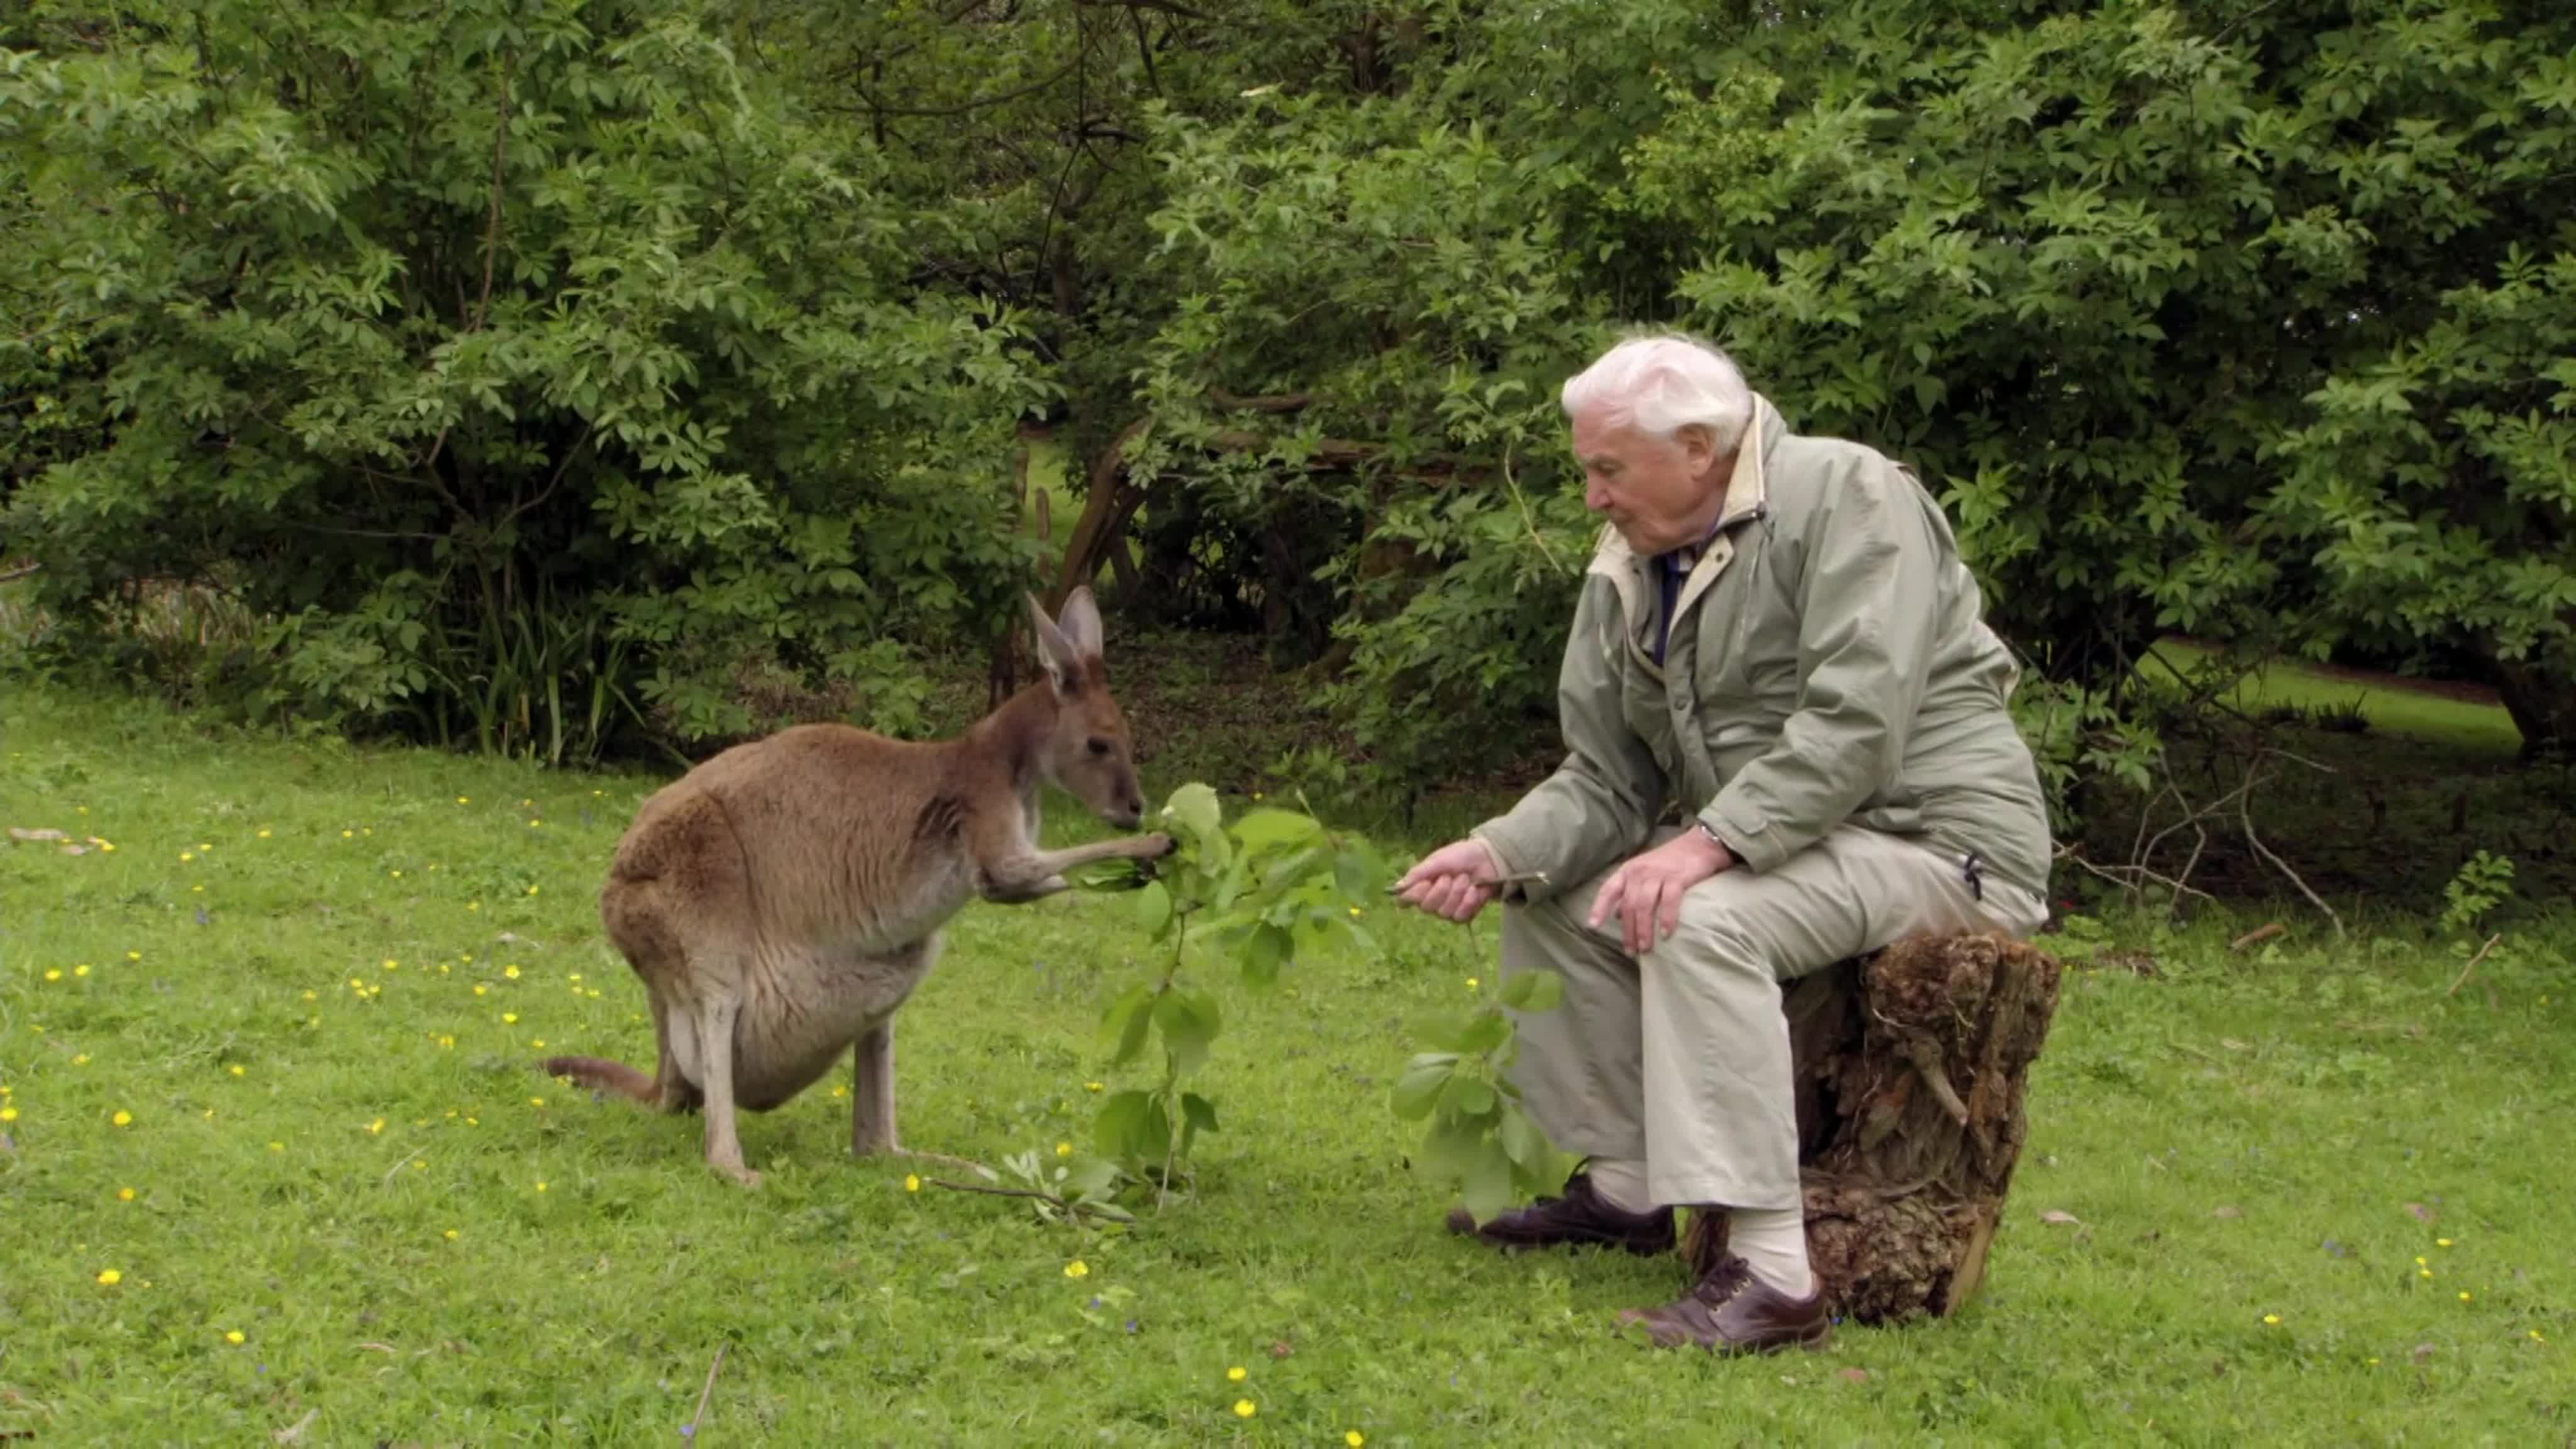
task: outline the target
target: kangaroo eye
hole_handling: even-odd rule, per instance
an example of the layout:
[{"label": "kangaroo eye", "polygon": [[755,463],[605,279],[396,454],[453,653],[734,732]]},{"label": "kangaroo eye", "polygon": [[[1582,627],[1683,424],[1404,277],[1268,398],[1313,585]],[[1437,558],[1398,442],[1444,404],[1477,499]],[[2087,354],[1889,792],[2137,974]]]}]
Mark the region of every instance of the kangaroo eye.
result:
[{"label": "kangaroo eye", "polygon": [[1110,753],[1111,747],[1108,741],[1095,737],[1088,740],[1087,745],[1088,752],[1094,757],[1105,756]]}]

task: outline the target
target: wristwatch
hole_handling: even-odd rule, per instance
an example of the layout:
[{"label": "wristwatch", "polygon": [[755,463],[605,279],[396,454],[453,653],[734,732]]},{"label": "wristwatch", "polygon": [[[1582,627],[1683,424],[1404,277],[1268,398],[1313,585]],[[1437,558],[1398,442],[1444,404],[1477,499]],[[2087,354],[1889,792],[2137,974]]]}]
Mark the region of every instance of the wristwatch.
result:
[{"label": "wristwatch", "polygon": [[1707,839],[1727,852],[1729,858],[1740,858],[1734,848],[1726,842],[1706,820],[1698,817],[1693,817],[1693,822],[1699,832]]}]

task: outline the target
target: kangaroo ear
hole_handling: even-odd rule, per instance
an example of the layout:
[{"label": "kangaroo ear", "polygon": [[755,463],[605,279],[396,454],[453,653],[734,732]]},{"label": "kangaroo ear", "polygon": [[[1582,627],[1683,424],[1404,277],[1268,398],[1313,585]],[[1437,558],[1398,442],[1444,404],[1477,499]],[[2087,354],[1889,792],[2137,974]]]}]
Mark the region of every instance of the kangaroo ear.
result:
[{"label": "kangaroo ear", "polygon": [[1058,626],[1079,657],[1097,660],[1103,658],[1103,631],[1101,618],[1090,589],[1080,585],[1069,595],[1057,618]]},{"label": "kangaroo ear", "polygon": [[1038,656],[1058,696],[1068,698],[1079,692],[1082,675],[1080,653],[1035,597],[1030,595],[1027,600]]}]

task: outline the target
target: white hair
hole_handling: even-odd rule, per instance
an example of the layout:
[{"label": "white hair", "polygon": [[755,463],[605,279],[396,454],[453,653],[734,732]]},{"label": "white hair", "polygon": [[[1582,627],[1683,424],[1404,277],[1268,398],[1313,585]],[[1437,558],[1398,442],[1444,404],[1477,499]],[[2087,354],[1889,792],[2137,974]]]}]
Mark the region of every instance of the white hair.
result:
[{"label": "white hair", "polygon": [[1614,421],[1625,422],[1651,434],[1669,438],[1685,426],[1698,425],[1711,429],[1718,453],[1733,452],[1752,421],[1753,395],[1736,365],[1716,348],[1682,333],[1640,334],[1624,339],[1563,385],[1560,403],[1569,418],[1586,408],[1605,407]]}]

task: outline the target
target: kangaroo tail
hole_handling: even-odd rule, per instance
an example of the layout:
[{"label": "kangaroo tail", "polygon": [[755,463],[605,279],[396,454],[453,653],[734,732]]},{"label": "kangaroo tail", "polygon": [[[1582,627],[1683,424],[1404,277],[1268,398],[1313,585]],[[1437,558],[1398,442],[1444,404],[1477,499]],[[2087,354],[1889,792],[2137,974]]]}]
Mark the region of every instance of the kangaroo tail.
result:
[{"label": "kangaroo tail", "polygon": [[550,1077],[568,1078],[580,1086],[621,1095],[646,1104],[660,1101],[659,1085],[655,1078],[625,1064],[598,1058],[578,1056],[557,1056],[545,1060],[541,1066]]}]

